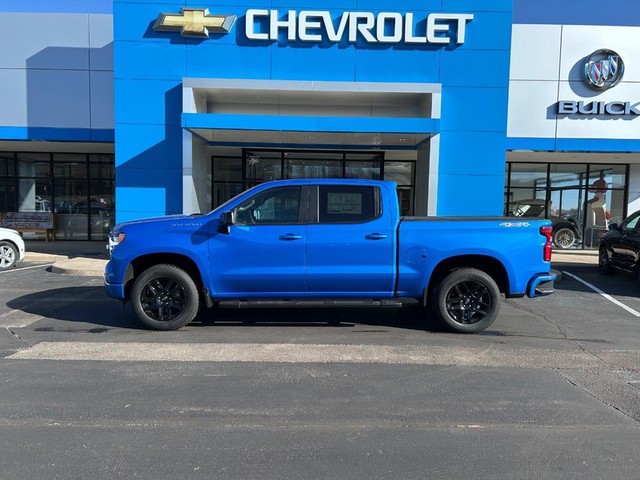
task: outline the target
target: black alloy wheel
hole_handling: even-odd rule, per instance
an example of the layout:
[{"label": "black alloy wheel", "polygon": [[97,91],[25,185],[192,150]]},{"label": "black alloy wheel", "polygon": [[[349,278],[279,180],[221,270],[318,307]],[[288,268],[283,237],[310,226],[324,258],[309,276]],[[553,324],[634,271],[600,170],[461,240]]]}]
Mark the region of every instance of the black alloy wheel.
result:
[{"label": "black alloy wheel", "polygon": [[602,274],[606,275],[610,275],[614,272],[614,268],[609,257],[609,255],[605,245],[601,245],[599,249],[598,264],[599,270]]},{"label": "black alloy wheel", "polygon": [[143,272],[134,282],[131,294],[131,299],[135,312],[142,321],[152,328],[160,330],[176,330],[192,321],[198,313],[199,301],[198,289],[193,280],[185,271],[174,265],[156,265]]},{"label": "black alloy wheel", "polygon": [[487,274],[480,270],[472,268],[454,270],[444,278],[436,290],[435,294],[436,308],[436,315],[449,327],[456,331],[464,333],[475,333],[483,330],[492,324],[497,317],[500,307],[500,292],[494,280]]}]

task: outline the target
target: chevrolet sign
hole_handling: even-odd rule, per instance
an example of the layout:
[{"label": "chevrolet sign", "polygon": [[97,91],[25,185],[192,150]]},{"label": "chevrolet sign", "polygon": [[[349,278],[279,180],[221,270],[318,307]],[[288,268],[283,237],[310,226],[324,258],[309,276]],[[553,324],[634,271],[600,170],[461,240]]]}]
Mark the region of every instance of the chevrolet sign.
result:
[{"label": "chevrolet sign", "polygon": [[[424,35],[415,34],[415,22],[413,13],[382,12],[375,14],[371,12],[344,12],[335,21],[329,11],[299,11],[289,10],[282,20],[278,10],[251,9],[246,11],[245,34],[249,40],[277,41],[280,30],[286,33],[288,41],[321,42],[326,38],[329,42],[338,43],[346,37],[349,43],[355,43],[360,38],[369,43],[439,44],[444,45],[454,42],[459,45],[464,43],[466,38],[466,24],[474,18],[474,14],[461,14],[432,13],[427,16]],[[259,25],[265,25],[267,31],[260,31]],[[450,31],[453,25],[456,31]]]}]

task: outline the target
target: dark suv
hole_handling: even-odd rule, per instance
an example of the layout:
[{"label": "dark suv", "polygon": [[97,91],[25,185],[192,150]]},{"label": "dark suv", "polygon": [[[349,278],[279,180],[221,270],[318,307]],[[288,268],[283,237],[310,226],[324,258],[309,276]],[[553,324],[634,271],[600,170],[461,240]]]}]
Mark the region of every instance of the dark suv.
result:
[{"label": "dark suv", "polygon": [[599,268],[602,273],[609,274],[618,269],[637,273],[640,268],[640,211],[636,211],[625,219],[621,225],[614,223],[609,226],[610,231],[603,236],[600,243],[599,252]]}]

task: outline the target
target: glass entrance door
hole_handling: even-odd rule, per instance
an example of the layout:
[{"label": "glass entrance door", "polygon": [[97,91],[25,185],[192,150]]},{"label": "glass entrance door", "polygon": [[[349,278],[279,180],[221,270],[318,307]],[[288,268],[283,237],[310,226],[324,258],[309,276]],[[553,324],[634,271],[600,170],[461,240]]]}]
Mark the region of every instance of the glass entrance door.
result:
[{"label": "glass entrance door", "polygon": [[415,161],[404,161],[385,160],[383,151],[291,150],[257,149],[242,149],[242,157],[212,157],[212,209],[216,207],[242,191],[266,181],[284,179],[329,178],[378,179],[391,180],[397,183],[402,215],[412,215],[414,206],[415,170]]}]

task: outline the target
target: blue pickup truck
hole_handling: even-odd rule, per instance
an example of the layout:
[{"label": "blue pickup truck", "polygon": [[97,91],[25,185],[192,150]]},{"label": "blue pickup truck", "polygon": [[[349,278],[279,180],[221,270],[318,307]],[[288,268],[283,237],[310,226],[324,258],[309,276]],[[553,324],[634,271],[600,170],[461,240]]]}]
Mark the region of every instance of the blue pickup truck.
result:
[{"label": "blue pickup truck", "polygon": [[267,182],[246,191],[205,215],[180,215],[118,224],[109,235],[110,260],[106,267],[104,279],[108,296],[130,302],[139,318],[150,327],[161,330],[175,330],[191,322],[203,307],[224,306],[400,306],[408,301],[419,301],[425,308],[425,316],[436,317],[457,332],[473,333],[489,327],[498,315],[501,293],[508,297],[538,296],[552,293],[555,276],[550,271],[552,229],[550,220],[517,220],[506,218],[435,218],[401,217],[395,183],[386,181],[313,179]]}]

